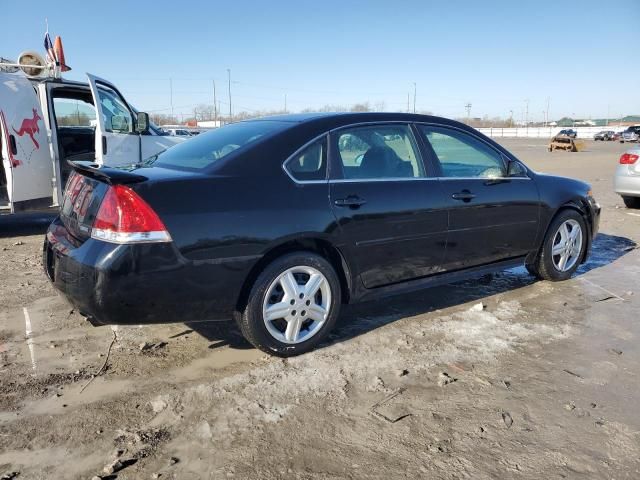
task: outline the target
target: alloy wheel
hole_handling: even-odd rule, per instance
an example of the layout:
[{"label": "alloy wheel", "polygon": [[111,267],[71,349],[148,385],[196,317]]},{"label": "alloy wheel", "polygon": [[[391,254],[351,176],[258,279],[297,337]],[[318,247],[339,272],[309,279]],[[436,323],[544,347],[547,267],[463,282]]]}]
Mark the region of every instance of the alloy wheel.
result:
[{"label": "alloy wheel", "polygon": [[565,272],[569,270],[575,265],[579,258],[582,250],[583,231],[580,225],[575,219],[569,219],[561,224],[554,236],[551,250],[553,262],[556,269],[561,272]]},{"label": "alloy wheel", "polygon": [[317,333],[328,318],[331,306],[331,289],[327,278],[317,269],[307,266],[297,266],[288,269],[280,274],[268,287],[263,304],[263,319],[268,332],[278,341],[290,344],[296,344],[306,341]]}]

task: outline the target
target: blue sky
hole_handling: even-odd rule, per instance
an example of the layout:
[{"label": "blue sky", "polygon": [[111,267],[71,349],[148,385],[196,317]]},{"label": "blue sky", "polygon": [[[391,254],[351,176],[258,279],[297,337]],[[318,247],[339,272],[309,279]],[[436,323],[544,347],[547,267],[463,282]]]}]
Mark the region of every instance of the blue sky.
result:
[{"label": "blue sky", "polygon": [[283,108],[285,93],[289,111],[328,104],[345,105],[366,101],[389,110],[406,110],[408,92],[413,103],[413,82],[417,87],[417,110],[452,117],[466,116],[464,104],[472,103],[471,116],[496,116],[521,118],[528,98],[529,119],[541,120],[550,96],[550,116],[601,117],[640,114],[640,60],[637,53],[640,36],[640,0],[620,0],[610,4],[603,1],[387,1],[368,0],[307,2],[303,0],[261,2],[235,1],[131,2],[116,0],[105,2],[76,1],[0,0],[3,12],[0,33],[0,56],[14,58],[25,49],[41,50],[46,17],[51,35],[62,35],[67,62],[73,69],[66,77],[80,80],[87,71],[114,82],[131,102],[141,109],[170,114],[170,77],[172,81],[174,112],[189,113],[199,103],[213,103],[212,80],[216,81],[223,111],[228,111],[227,68],[231,69],[233,112]]}]

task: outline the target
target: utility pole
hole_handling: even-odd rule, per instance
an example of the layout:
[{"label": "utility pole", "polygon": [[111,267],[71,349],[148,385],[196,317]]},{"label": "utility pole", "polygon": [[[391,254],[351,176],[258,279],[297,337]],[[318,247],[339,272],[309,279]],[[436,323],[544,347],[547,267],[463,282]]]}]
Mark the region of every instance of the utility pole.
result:
[{"label": "utility pole", "polygon": [[609,124],[610,110],[610,105],[607,106],[607,111],[606,126],[610,125]]},{"label": "utility pole", "polygon": [[285,92],[284,97],[284,113],[287,113],[287,95]]},{"label": "utility pole", "polygon": [[172,82],[172,78],[169,79],[170,87],[170,101],[171,115],[173,118],[174,114],[173,101]]},{"label": "utility pole", "polygon": [[550,98],[548,95],[547,100],[546,117],[546,122],[545,126],[548,126],[549,121],[550,103]]},{"label": "utility pole", "polygon": [[525,122],[526,126],[528,126],[529,120],[528,113],[529,115],[529,99],[525,99]]},{"label": "utility pole", "polygon": [[416,95],[417,89],[416,82],[413,82],[414,88],[413,105],[413,112],[415,115],[416,111]]},{"label": "utility pole", "polygon": [[217,125],[217,121],[218,117],[217,112],[217,103],[216,88],[215,79],[213,79],[213,97],[214,117],[214,125],[218,126]]},{"label": "utility pole", "polygon": [[470,121],[470,110],[471,112],[472,105],[469,101],[464,107],[467,112],[467,122],[469,125]]},{"label": "utility pole", "polygon": [[513,127],[513,110],[510,110],[510,121],[509,126],[512,127]]},{"label": "utility pole", "polygon": [[228,86],[229,106],[229,122],[233,121],[232,120],[232,108],[231,87],[231,73],[230,69],[227,69],[228,77]]}]

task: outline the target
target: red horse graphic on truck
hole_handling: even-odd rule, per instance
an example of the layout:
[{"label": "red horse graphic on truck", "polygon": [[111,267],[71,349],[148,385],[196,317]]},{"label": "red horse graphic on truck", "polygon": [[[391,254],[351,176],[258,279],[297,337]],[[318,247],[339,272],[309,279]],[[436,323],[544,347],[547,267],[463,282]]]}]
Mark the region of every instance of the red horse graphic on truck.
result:
[{"label": "red horse graphic on truck", "polygon": [[38,114],[36,109],[32,109],[33,113],[33,118],[28,118],[23,120],[19,130],[12,128],[17,135],[22,137],[25,133],[29,135],[33,143],[34,143],[35,149],[39,149],[39,145],[34,136],[34,135],[40,131],[39,129],[38,122],[41,118]]}]

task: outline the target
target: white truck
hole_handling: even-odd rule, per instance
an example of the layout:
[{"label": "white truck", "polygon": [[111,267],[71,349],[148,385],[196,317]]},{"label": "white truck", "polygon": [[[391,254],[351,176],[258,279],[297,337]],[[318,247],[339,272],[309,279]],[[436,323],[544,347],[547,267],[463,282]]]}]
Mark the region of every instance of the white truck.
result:
[{"label": "white truck", "polygon": [[[46,74],[47,68],[25,66],[22,60],[23,54],[17,64],[0,61],[0,213],[14,213],[59,206],[66,181],[71,168],[67,161],[90,160],[100,165],[116,166],[136,163],[185,140],[184,137],[170,136],[151,123],[147,114],[132,107],[114,85],[89,73],[87,83],[71,81]],[[37,65],[45,62],[38,55],[31,52],[25,56]]]}]

